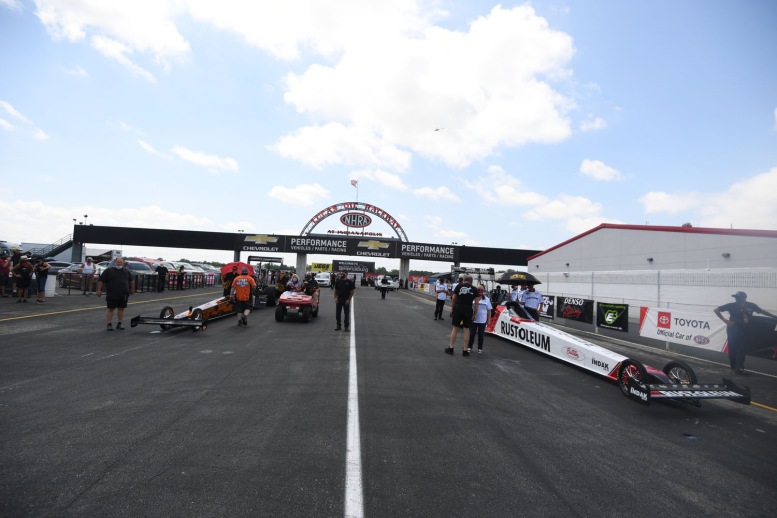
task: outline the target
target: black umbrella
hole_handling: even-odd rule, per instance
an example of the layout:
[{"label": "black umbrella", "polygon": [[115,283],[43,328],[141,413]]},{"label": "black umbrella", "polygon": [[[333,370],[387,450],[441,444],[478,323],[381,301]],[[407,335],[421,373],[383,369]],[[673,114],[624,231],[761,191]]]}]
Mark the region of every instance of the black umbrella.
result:
[{"label": "black umbrella", "polygon": [[531,274],[527,272],[513,272],[503,274],[497,281],[498,283],[510,285],[529,285],[542,284],[539,280]]}]

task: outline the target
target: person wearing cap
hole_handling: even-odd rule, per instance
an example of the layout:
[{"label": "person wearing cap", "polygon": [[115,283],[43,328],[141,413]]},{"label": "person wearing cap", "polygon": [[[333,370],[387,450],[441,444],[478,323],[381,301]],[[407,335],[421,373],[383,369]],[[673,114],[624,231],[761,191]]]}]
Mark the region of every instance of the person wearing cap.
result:
[{"label": "person wearing cap", "polygon": [[241,269],[241,274],[233,279],[231,285],[231,297],[235,302],[236,311],[238,320],[237,326],[248,325],[247,317],[250,313],[252,308],[252,295],[256,285],[255,280],[250,276],[248,267],[244,266]]},{"label": "person wearing cap", "polygon": [[[753,313],[759,313],[772,318],[777,318],[772,314],[762,309],[757,305],[747,301],[747,294],[741,290],[732,295],[736,302],[724,304],[713,311],[726,325],[728,352],[731,369],[738,374],[743,374],[746,351],[746,346]],[[721,312],[728,312],[729,318],[725,319]]]},{"label": "person wearing cap", "polygon": [[34,268],[28,257],[25,255],[20,257],[20,262],[11,269],[15,280],[17,293],[17,303],[28,303],[27,299],[33,271]]},{"label": "person wearing cap", "polygon": [[81,274],[81,282],[83,291],[83,295],[91,295],[92,290],[93,288],[94,276],[96,272],[96,266],[91,257],[87,257],[85,263],[83,263],[79,269],[79,273]]}]

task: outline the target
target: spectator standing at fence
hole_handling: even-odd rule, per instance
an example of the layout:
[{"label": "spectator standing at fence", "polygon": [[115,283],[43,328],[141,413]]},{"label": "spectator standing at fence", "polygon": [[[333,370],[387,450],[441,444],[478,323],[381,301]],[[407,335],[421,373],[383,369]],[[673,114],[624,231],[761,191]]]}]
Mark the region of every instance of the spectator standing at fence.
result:
[{"label": "spectator standing at fence", "polygon": [[163,292],[167,284],[167,278],[169,270],[162,262],[156,266],[155,270],[157,274],[157,292]]},{"label": "spectator standing at fence", "polygon": [[[18,247],[14,247],[11,251],[11,258],[10,256],[11,264],[11,269],[15,268],[21,261],[22,256],[21,251]],[[12,295],[15,291],[19,292],[15,290],[16,282],[16,277],[12,274],[10,278],[10,284],[9,288]]]},{"label": "spectator standing at fence", "polygon": [[33,271],[33,266],[27,256],[20,256],[20,262],[14,266],[12,270],[16,286],[18,300],[17,303],[28,303],[27,299]]},{"label": "spectator standing at fence", "polygon": [[483,347],[485,330],[486,326],[492,315],[493,306],[490,300],[485,294],[485,286],[481,283],[478,287],[478,298],[477,302],[473,302],[473,321],[470,328],[469,339],[467,343],[467,352],[471,352],[472,346],[474,344],[475,336],[477,333],[478,343],[478,354],[482,356],[482,351]]},{"label": "spectator standing at fence", "polygon": [[252,295],[257,283],[249,274],[248,267],[243,266],[241,270],[241,274],[233,279],[231,285],[231,296],[235,302],[236,310],[238,321],[237,326],[248,326],[247,317],[250,313],[253,306],[252,301]]},{"label": "spectator standing at fence", "polygon": [[93,287],[95,272],[96,274],[96,267],[91,257],[87,257],[85,263],[81,264],[79,271],[81,275],[81,282],[82,292],[84,296],[91,295]]},{"label": "spectator standing at fence", "polygon": [[[714,313],[727,325],[728,351],[731,369],[738,374],[744,374],[744,367],[747,343],[751,327],[753,313],[760,313],[773,318],[777,318],[772,314],[762,309],[757,305],[747,301],[747,293],[739,291],[733,295],[735,302],[722,305],[715,309]],[[721,312],[729,312],[729,319],[724,318]]]},{"label": "spectator standing at fence", "polygon": [[114,264],[103,271],[98,280],[97,295],[98,297],[102,296],[103,287],[106,291],[106,303],[107,307],[106,316],[107,331],[113,331],[112,323],[114,311],[118,308],[117,323],[116,329],[121,330],[125,329],[122,324],[124,313],[128,303],[129,296],[135,293],[135,286],[134,279],[129,269],[124,267],[124,262],[123,257],[119,256],[115,260]]},{"label": "spectator standing at fence", "polygon": [[37,287],[38,295],[36,303],[45,303],[45,289],[48,277],[48,271],[50,268],[50,264],[45,261],[44,258],[40,256],[36,258],[36,263],[34,267],[34,271],[36,275]]},{"label": "spectator standing at fence", "polygon": [[11,260],[7,253],[2,253],[0,256],[0,297],[5,298],[9,296],[6,293],[6,286],[8,286],[10,281],[9,277],[11,272]]},{"label": "spectator standing at fence", "polygon": [[185,269],[183,265],[182,265],[178,267],[177,272],[177,287],[178,291],[183,289],[185,273]]}]

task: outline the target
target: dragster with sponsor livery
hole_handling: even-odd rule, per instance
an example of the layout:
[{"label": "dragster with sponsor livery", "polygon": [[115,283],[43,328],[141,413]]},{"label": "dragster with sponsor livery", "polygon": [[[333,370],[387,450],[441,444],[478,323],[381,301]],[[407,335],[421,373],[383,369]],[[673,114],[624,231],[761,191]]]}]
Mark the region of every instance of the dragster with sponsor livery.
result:
[{"label": "dragster with sponsor livery", "polygon": [[700,384],[690,366],[680,361],[670,361],[660,370],[540,322],[535,321],[518,303],[508,302],[496,307],[492,319],[487,323],[486,332],[517,343],[536,351],[610,379],[616,381],[623,394],[631,399],[647,405],[653,400],[666,399],[679,400],[699,406],[702,399],[725,399],[744,404],[750,404],[750,388],[736,386],[731,380],[725,379],[719,384]]}]

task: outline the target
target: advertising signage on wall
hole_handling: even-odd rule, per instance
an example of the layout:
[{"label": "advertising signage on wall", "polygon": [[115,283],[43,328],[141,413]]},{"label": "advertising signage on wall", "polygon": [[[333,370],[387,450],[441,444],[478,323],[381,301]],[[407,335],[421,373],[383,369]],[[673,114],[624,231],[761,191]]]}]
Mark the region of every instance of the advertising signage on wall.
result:
[{"label": "advertising signage on wall", "polygon": [[543,298],[542,311],[538,316],[553,320],[552,319],[554,318],[555,296],[550,296],[544,295]]},{"label": "advertising signage on wall", "polygon": [[350,273],[374,273],[375,269],[375,263],[373,262],[354,261],[338,260],[333,260],[332,266],[334,271],[346,271]]},{"label": "advertising signage on wall", "polygon": [[628,332],[628,316],[629,304],[614,304],[597,302],[597,327],[616,330],[619,331]]},{"label": "advertising signage on wall", "polygon": [[593,300],[570,297],[557,297],[556,312],[556,316],[567,319],[592,324],[593,322]]},{"label": "advertising signage on wall", "polygon": [[399,257],[411,259],[434,260],[454,261],[455,246],[449,245],[437,245],[417,243],[406,243],[398,243],[399,247]]}]

